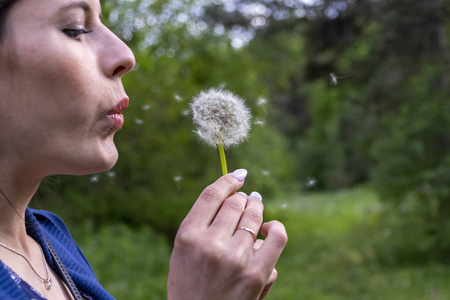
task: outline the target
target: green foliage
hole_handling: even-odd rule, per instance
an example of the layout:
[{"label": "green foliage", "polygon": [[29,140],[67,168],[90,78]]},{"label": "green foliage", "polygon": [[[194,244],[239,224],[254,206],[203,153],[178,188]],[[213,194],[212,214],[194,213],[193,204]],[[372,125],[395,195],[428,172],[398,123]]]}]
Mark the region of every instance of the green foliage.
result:
[{"label": "green foliage", "polygon": [[170,248],[165,239],[147,227],[132,229],[122,224],[103,226],[96,229],[89,222],[84,222],[81,226],[73,227],[72,234],[90,263],[98,279],[109,293],[118,299],[140,300],[145,299],[167,299],[166,286],[170,255]]},{"label": "green foliage", "polygon": [[370,143],[370,135],[373,131],[376,123],[373,117],[365,115],[366,111],[359,103],[358,95],[359,89],[343,81],[339,86],[334,86],[325,80],[317,80],[304,91],[308,94],[310,115],[312,120],[312,124],[307,131],[305,136],[298,140],[296,148],[299,159],[300,170],[299,175],[303,178],[313,177],[317,179],[317,187],[336,190],[357,184],[367,180],[367,171],[371,163],[370,159],[367,154]]},{"label": "green foliage", "polygon": [[[424,197],[430,200],[448,199],[450,195],[448,187],[448,176],[446,176],[449,166],[448,144],[450,140],[450,134],[443,128],[449,128],[450,122],[449,118],[450,106],[447,101],[448,89],[440,84],[443,79],[434,66],[416,75],[406,82],[400,91],[408,101],[403,103],[395,114],[390,114],[385,117],[386,133],[374,145],[373,156],[377,158],[377,168],[374,175],[375,184],[379,186],[379,190],[385,189],[388,193],[382,196],[400,199],[403,195],[413,192],[417,196]],[[428,81],[430,83],[424,86],[418,83]]]},{"label": "green foliage", "polygon": [[[442,85],[442,81],[447,79],[443,77],[439,66],[431,66],[407,80],[398,93],[409,100],[401,104],[396,114],[387,115],[385,121],[386,134],[382,136],[374,143],[373,156],[376,160],[376,167],[373,171],[373,182],[383,199],[402,207],[413,207],[412,213],[416,220],[414,226],[426,231],[432,241],[427,250],[431,251],[445,260],[450,252],[450,242],[448,235],[450,208],[450,160],[449,149],[450,135],[446,129],[450,127],[450,106],[447,100],[448,88]],[[419,84],[428,81],[427,85]]]},{"label": "green foliage", "polygon": [[412,219],[399,214],[391,206],[379,201],[376,194],[366,187],[360,187],[355,189],[342,191],[338,193],[306,193],[266,203],[265,219],[277,218],[284,223],[289,237],[288,243],[276,267],[279,273],[278,278],[268,299],[310,299],[315,300],[358,299],[447,299],[450,295],[448,284],[449,271],[447,266],[437,259],[432,252],[428,251],[431,241],[423,226]]},{"label": "green foliage", "polygon": [[[416,207],[414,215],[419,221],[411,226],[424,229],[431,240],[426,249],[443,257],[448,256],[447,221],[450,214],[449,163],[448,153],[450,137],[448,133],[449,123],[448,87],[449,80],[445,66],[448,62],[449,50],[444,37],[449,25],[443,15],[448,5],[440,1],[422,3],[411,1],[392,1],[381,6],[375,2],[360,1],[335,18],[318,17],[310,22],[298,22],[298,32],[303,32],[304,70],[292,71],[288,78],[302,78],[305,85],[300,93],[310,121],[304,130],[297,131],[296,150],[298,161],[298,178],[303,181],[314,177],[317,183],[315,187],[338,190],[370,179],[384,200],[395,206],[404,204]],[[358,17],[358,8],[370,4],[374,10],[365,9],[366,20]],[[280,108],[295,117],[301,117],[299,111],[289,106]],[[332,72],[342,78],[332,83],[329,76]],[[275,32],[268,30],[267,40],[272,39]],[[277,34],[289,39],[282,28]],[[292,26],[290,20],[285,22],[286,29]],[[293,119],[285,118],[282,124],[287,124]],[[300,127],[303,122],[297,121],[296,125]]]}]

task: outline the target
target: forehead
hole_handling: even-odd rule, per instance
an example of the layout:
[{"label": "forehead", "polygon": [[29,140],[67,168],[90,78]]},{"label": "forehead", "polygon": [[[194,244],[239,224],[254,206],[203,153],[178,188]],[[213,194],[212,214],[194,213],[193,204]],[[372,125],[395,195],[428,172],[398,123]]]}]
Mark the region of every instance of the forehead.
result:
[{"label": "forehead", "polygon": [[17,4],[13,8],[10,14],[10,18],[14,19],[19,17],[21,22],[25,22],[28,20],[40,20],[42,21],[47,20],[52,17],[56,17],[62,13],[75,9],[81,9],[88,13],[100,14],[101,9],[99,0],[19,0]]}]

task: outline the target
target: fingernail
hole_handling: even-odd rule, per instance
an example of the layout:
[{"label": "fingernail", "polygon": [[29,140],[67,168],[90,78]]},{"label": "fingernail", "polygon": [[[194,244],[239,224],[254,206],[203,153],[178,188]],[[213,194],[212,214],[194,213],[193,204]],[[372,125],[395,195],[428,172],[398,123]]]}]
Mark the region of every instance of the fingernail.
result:
[{"label": "fingernail", "polygon": [[247,198],[247,194],[241,191],[238,192],[238,193],[245,197],[246,198]]},{"label": "fingernail", "polygon": [[251,197],[258,199],[260,201],[262,201],[262,196],[257,192],[255,191],[251,193],[250,196]]},{"label": "fingernail", "polygon": [[239,169],[235,171],[231,174],[239,181],[242,182],[246,177],[248,173],[246,169]]}]

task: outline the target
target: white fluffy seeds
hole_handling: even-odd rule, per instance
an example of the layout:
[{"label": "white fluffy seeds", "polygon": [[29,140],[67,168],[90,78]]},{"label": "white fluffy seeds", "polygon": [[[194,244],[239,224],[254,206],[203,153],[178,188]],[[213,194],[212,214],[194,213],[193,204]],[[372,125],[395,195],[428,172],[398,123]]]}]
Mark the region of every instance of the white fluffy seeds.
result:
[{"label": "white fluffy seeds", "polygon": [[220,142],[225,147],[237,145],[244,141],[247,137],[250,129],[250,124],[251,116],[250,111],[246,106],[244,100],[235,95],[231,92],[226,90],[211,89],[206,91],[202,91],[198,96],[194,97],[190,105],[196,130],[197,135],[208,144],[212,146],[217,146]]}]

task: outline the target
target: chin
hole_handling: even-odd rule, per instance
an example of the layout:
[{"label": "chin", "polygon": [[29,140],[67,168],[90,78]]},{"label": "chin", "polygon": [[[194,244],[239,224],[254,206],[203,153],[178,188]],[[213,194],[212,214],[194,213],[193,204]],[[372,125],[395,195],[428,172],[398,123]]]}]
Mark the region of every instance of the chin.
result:
[{"label": "chin", "polygon": [[88,174],[97,173],[99,173],[107,171],[114,167],[114,166],[118,160],[118,153],[116,149],[116,148],[113,149],[116,150],[112,153],[108,153],[108,155],[106,155],[97,160],[89,166],[94,167]]},{"label": "chin", "polygon": [[85,175],[90,174],[99,173],[107,171],[113,168],[116,163],[118,159],[116,157],[116,159],[105,162],[100,163],[95,167],[97,168],[93,169],[88,173]]},{"label": "chin", "polygon": [[87,155],[74,162],[74,163],[65,174],[70,175],[87,175],[91,174],[104,172],[109,170],[114,167],[118,159],[118,152],[116,147],[111,147],[90,155]]}]

